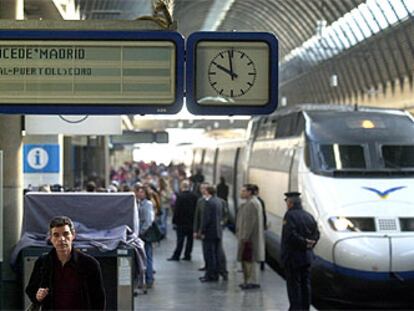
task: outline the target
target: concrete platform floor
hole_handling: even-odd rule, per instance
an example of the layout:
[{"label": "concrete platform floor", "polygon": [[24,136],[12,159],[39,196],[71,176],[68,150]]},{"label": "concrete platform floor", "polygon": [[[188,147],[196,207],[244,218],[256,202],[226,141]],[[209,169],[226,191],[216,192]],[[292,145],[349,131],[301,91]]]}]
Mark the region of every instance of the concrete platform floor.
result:
[{"label": "concrete platform floor", "polygon": [[229,278],[227,282],[221,280],[215,283],[201,283],[198,278],[204,273],[197,270],[203,265],[201,241],[195,241],[191,261],[172,262],[165,260],[171,256],[175,248],[176,237],[175,231],[169,230],[167,239],[158,244],[154,244],[154,267],[156,271],[154,286],[147,294],[140,294],[135,299],[135,310],[167,311],[167,310],[190,311],[259,311],[288,310],[288,302],[285,281],[268,266],[261,273],[261,289],[244,291],[239,288],[238,284],[242,283],[242,275],[239,271],[241,266],[236,260],[236,240],[234,234],[227,230],[224,234],[224,246],[227,258],[227,266],[229,273]]}]

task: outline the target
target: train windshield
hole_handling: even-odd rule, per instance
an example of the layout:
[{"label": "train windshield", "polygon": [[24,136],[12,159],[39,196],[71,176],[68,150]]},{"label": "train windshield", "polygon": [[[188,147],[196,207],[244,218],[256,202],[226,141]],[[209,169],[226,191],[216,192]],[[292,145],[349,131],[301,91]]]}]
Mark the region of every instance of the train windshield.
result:
[{"label": "train windshield", "polygon": [[414,168],[414,145],[383,145],[381,149],[384,162],[386,168],[395,169],[410,168]]},{"label": "train windshield", "polygon": [[367,176],[376,175],[380,176],[399,175],[414,175],[414,129],[414,121],[404,114],[397,114],[361,111],[334,112],[330,111],[313,111],[307,113],[306,135],[308,147],[311,157],[310,167],[315,172],[323,175],[344,176]]},{"label": "train windshield", "polygon": [[366,163],[364,155],[364,151],[362,146],[354,145],[344,145],[334,144],[330,145],[326,144],[321,144],[323,145],[319,145],[319,150],[318,155],[320,164],[322,169],[326,170],[330,170],[335,169],[335,170],[344,169],[366,169]]}]

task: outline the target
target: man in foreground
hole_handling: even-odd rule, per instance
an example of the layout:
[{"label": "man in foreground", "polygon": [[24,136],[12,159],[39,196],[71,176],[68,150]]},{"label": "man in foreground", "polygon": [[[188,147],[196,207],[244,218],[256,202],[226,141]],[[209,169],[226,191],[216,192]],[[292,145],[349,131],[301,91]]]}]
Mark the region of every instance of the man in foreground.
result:
[{"label": "man in foreground", "polygon": [[72,244],[76,236],[73,223],[69,217],[63,216],[59,216],[52,219],[49,225],[50,240],[54,248],[48,253],[38,258],[36,262],[28,284],[26,288],[26,292],[32,302],[41,305],[43,310],[105,310],[105,294],[100,266],[96,259],[77,250],[73,249]]}]

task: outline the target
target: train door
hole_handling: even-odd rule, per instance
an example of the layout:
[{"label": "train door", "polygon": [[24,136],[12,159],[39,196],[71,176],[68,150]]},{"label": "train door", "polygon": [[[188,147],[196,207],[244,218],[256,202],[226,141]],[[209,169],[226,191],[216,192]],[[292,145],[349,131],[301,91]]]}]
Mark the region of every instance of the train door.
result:
[{"label": "train door", "polygon": [[219,177],[217,175],[217,164],[218,160],[219,148],[216,148],[215,151],[214,155],[213,170],[213,184],[217,185],[219,181]]},{"label": "train door", "polygon": [[203,174],[205,178],[205,182],[212,183],[210,184],[215,184],[215,171],[217,152],[217,148],[213,149],[205,149],[204,151],[203,164],[202,166],[203,170]]},{"label": "train door", "polygon": [[[290,151],[289,152],[290,159],[289,172],[288,191],[299,191],[299,182],[298,178],[299,174],[299,165],[300,159],[303,153],[303,148],[302,139],[298,139],[298,140],[294,142]],[[301,113],[297,113],[290,116],[290,124],[288,135],[290,137],[304,137],[302,136],[304,129],[304,119]]]},{"label": "train door", "polygon": [[236,150],[235,154],[234,163],[234,174],[233,178],[234,182],[233,191],[233,200],[234,204],[235,214],[237,214],[237,210],[239,205],[239,195],[240,189],[245,182],[245,165],[246,159],[245,148],[243,147],[238,147]]}]

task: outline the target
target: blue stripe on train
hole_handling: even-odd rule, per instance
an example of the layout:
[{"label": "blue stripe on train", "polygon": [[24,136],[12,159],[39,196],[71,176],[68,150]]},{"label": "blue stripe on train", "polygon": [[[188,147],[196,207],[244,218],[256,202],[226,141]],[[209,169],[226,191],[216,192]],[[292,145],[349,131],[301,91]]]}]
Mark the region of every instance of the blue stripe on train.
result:
[{"label": "blue stripe on train", "polygon": [[[375,281],[384,281],[395,280],[395,277],[389,272],[379,272],[358,270],[344,267],[336,265],[320,257],[316,257],[314,264],[314,268],[324,269],[328,270],[334,273],[350,277]],[[405,280],[414,280],[414,271],[403,271],[401,272],[392,272],[397,276]]]}]

